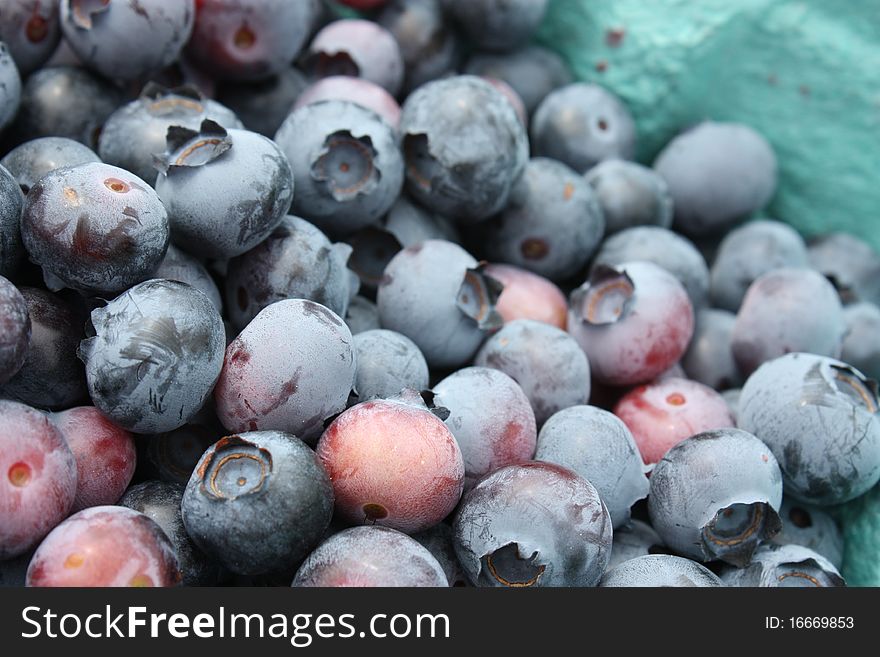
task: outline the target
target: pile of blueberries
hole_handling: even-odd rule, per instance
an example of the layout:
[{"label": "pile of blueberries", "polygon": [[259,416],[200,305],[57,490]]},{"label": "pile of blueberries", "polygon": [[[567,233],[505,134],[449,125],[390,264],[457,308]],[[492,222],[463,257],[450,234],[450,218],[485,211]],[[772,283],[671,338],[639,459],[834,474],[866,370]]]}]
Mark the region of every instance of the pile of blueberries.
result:
[{"label": "pile of blueberries", "polygon": [[[784,223],[761,217],[777,186],[777,159],[766,139],[745,125],[709,121],[683,128],[648,167],[635,162],[636,126],[624,103],[599,85],[575,82],[558,56],[531,42],[549,0],[44,0],[6,0],[0,13],[0,584],[38,586],[290,585],[297,586],[839,586],[844,545],[832,509],[867,492],[879,480],[880,256],[853,235],[828,234],[809,243]],[[340,4],[364,11],[353,19]]]}]

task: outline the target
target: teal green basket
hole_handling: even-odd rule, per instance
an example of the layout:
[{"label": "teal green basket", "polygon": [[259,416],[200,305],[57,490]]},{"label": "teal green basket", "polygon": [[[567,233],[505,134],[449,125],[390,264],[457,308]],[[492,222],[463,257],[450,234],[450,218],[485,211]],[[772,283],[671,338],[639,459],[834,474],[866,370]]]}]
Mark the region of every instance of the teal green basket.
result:
[{"label": "teal green basket", "polygon": [[[680,128],[704,119],[739,121],[758,129],[774,146],[780,162],[780,187],[766,214],[789,223],[808,236],[832,230],[852,232],[880,248],[880,2],[876,0],[584,0],[551,0],[549,12],[538,41],[564,55],[578,78],[603,85],[618,94],[627,104],[638,122],[639,159],[647,163]],[[880,486],[836,511],[846,537],[844,574],[851,586],[880,586]]]}]

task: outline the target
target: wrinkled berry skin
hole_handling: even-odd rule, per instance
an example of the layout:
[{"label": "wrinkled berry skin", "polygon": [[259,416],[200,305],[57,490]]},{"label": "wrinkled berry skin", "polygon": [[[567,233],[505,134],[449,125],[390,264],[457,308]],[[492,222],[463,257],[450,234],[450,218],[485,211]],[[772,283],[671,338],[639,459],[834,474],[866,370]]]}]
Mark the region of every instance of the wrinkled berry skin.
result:
[{"label": "wrinkled berry skin", "polygon": [[359,401],[397,396],[404,388],[415,390],[425,390],[429,383],[429,375],[428,366],[423,355],[414,342],[402,334],[384,329],[377,329],[362,332],[353,337],[357,356],[357,375],[355,387]]},{"label": "wrinkled berry skin", "polygon": [[732,352],[741,370],[745,375],[751,374],[763,363],[792,352],[805,352],[837,358],[841,352],[843,338],[846,330],[843,309],[834,288],[826,278],[813,270],[784,268],[771,271],[761,276],[750,286],[737,315],[731,339]]},{"label": "wrinkled berry skin", "polygon": [[154,155],[166,150],[166,138],[169,127],[176,126],[197,130],[204,119],[209,119],[228,129],[241,129],[243,125],[232,111],[217,102],[203,97],[193,89],[185,88],[170,91],[156,85],[148,85],[137,99],[120,107],[107,118],[98,140],[98,153],[103,161],[130,171],[155,187],[158,172],[154,164]]},{"label": "wrinkled berry skin", "polygon": [[27,587],[170,587],[180,584],[181,576],[171,542],[158,525],[148,517],[131,509],[117,506],[98,506],[78,512],[56,527],[39,546],[30,563],[27,574]]},{"label": "wrinkled berry skin", "polygon": [[[263,136],[249,131],[232,129],[227,132],[215,124],[204,121],[200,132],[188,131],[172,144],[170,133],[163,169],[156,180],[156,191],[168,210],[173,241],[197,256],[215,258],[229,258],[242,254],[260,243],[280,223],[290,207],[294,190],[294,177],[286,156],[275,143]],[[222,144],[221,148],[214,144],[218,138]]]},{"label": "wrinkled berry skin", "polygon": [[4,427],[0,435],[0,561],[23,554],[38,543],[46,534],[67,516],[73,504],[77,486],[76,461],[62,434],[43,413],[23,404],[7,400],[0,400],[0,426]]},{"label": "wrinkled berry skin", "polygon": [[720,391],[739,386],[743,383],[743,377],[734,358],[731,344],[736,318],[734,314],[728,311],[711,308],[702,308],[696,313],[694,334],[687,351],[681,360],[681,364],[687,377]]},{"label": "wrinkled berry skin", "polygon": [[4,129],[15,117],[20,105],[22,97],[22,84],[18,69],[4,42],[0,41],[0,130]]},{"label": "wrinkled berry skin", "polygon": [[491,259],[519,266],[555,281],[563,280],[577,273],[587,262],[601,241],[604,230],[604,219],[596,197],[587,183],[573,170],[562,163],[545,158],[532,158],[527,164],[524,173],[514,185],[507,205],[498,216],[485,224],[485,248]]},{"label": "wrinkled berry skin", "polygon": [[530,400],[539,427],[551,416],[564,408],[587,403],[591,391],[590,364],[586,356],[572,337],[558,328],[532,320],[515,320],[508,323],[484,343],[474,361],[475,365],[499,369],[515,380]]},{"label": "wrinkled berry skin", "polygon": [[406,335],[419,347],[431,368],[456,368],[468,363],[489,331],[500,326],[502,320],[493,307],[501,284],[484,276],[475,259],[457,244],[441,240],[428,240],[402,250],[391,260],[386,268],[377,292],[377,302],[382,326]]},{"label": "wrinkled berry skin", "polygon": [[94,407],[83,406],[52,414],[50,418],[62,433],[76,459],[78,478],[76,497],[71,511],[76,512],[89,507],[116,504],[130,483],[136,467],[136,449],[133,435],[111,422]]},{"label": "wrinkled berry skin", "polygon": [[528,160],[528,137],[513,107],[503,94],[486,81],[474,76],[455,76],[430,82],[415,90],[404,102],[400,129],[406,169],[407,188],[417,201],[435,212],[452,217],[463,223],[474,223],[488,218],[505,207],[514,185],[522,173]]},{"label": "wrinkled berry skin", "polygon": [[206,295],[186,283],[155,278],[133,287],[103,307],[91,312],[91,321],[97,335],[82,341],[78,353],[85,364],[90,395],[96,407],[121,427],[136,433],[159,433],[181,427],[201,408],[216,382],[222,368],[225,334],[219,313]]},{"label": "wrinkled berry skin", "polygon": [[188,534],[199,547],[234,573],[248,575],[284,570],[293,567],[317,545],[330,522],[334,501],[333,492],[328,475],[311,449],[293,435],[277,431],[257,431],[222,438],[204,454],[187,485],[181,504],[182,518]]},{"label": "wrinkled berry skin", "polygon": [[59,20],[58,3],[44,0],[7,0],[0,12],[0,41],[5,43],[21,75],[26,76],[43,65],[51,56],[58,45],[61,35]]},{"label": "wrinkled berry skin", "polygon": [[111,2],[87,3],[80,0],[60,0],[60,21],[65,40],[86,65],[108,78],[127,80],[135,80],[167,66],[177,59],[192,31],[195,12],[194,0],[180,0],[170,3],[165,0],[140,0],[136,2]]},{"label": "wrinkled berry skin", "polygon": [[544,424],[538,436],[535,459],[555,464],[569,469],[593,484],[607,508],[615,530],[629,523],[631,506],[648,495],[649,485],[638,447],[629,429],[619,418],[608,412],[593,406],[579,405],[562,410],[550,417]]},{"label": "wrinkled berry skin", "polygon": [[550,281],[525,269],[503,264],[490,264],[484,269],[488,275],[502,283],[503,288],[496,307],[505,322],[513,321],[517,319],[529,319],[543,322],[564,330],[566,328],[568,304],[566,298],[560,289]]},{"label": "wrinkled berry skin", "polygon": [[19,290],[9,281],[0,275],[0,387],[4,384],[21,369],[25,361],[30,343],[32,327],[26,300]]},{"label": "wrinkled berry skin", "polygon": [[748,379],[743,387],[738,416],[739,426],[752,432],[767,444],[779,461],[785,480],[786,494],[801,501],[822,506],[846,502],[866,492],[880,480],[880,418],[877,414],[879,405],[875,384],[845,363],[817,355],[798,353],[784,356],[764,364]]},{"label": "wrinkled berry skin", "polygon": [[452,374],[433,386],[435,407],[448,409],[450,414],[444,421],[454,436],[461,449],[465,466],[465,489],[469,490],[483,476],[501,467],[531,460],[535,454],[536,438],[536,421],[528,398],[515,380],[499,370],[482,367],[467,367]]},{"label": "wrinkled berry skin", "polygon": [[483,50],[498,51],[507,51],[526,43],[537,29],[543,19],[549,0],[446,0],[445,5],[449,13],[457,22],[469,38]]},{"label": "wrinkled berry skin", "polygon": [[272,303],[291,298],[309,299],[323,305],[342,317],[347,309],[349,298],[349,282],[346,264],[351,248],[342,244],[334,245],[318,228],[301,218],[288,215],[264,241],[245,253],[229,261],[226,279],[226,301],[230,319],[236,328],[242,329],[262,310]]},{"label": "wrinkled berry skin", "polygon": [[593,267],[600,265],[615,267],[627,262],[642,261],[653,263],[673,274],[686,289],[695,310],[707,305],[709,286],[709,269],[702,255],[690,240],[668,229],[654,226],[644,226],[624,230],[613,235],[603,242],[593,261]]},{"label": "wrinkled berry skin", "polygon": [[380,117],[396,132],[399,128],[401,110],[399,105],[395,99],[387,90],[375,83],[365,79],[340,75],[322,78],[305,88],[293,104],[293,110],[313,103],[330,100],[349,101],[354,103],[374,112]]},{"label": "wrinkled berry skin", "polygon": [[275,0],[199,0],[192,35],[185,52],[194,62],[217,78],[233,80],[259,80],[279,73],[291,64],[304,45],[319,10],[317,3],[305,1]]},{"label": "wrinkled berry skin", "polygon": [[557,89],[548,94],[535,111],[532,119],[530,135],[533,154],[561,161],[579,173],[583,173],[605,159],[633,159],[636,135],[634,121],[626,106],[612,93],[597,85],[577,82]]},{"label": "wrinkled berry skin", "polygon": [[381,25],[367,20],[357,19],[340,19],[327,24],[313,38],[304,57],[304,68],[312,77],[319,78],[334,75],[345,75],[366,79],[386,89],[392,96],[396,96],[402,87],[404,75],[404,63],[400,49],[393,35]]},{"label": "wrinkled berry skin", "polygon": [[869,302],[860,302],[844,307],[844,316],[847,328],[841,351],[841,360],[851,365],[872,379],[880,380],[880,342],[877,337],[880,333],[880,308]]},{"label": "wrinkled berry skin", "polygon": [[738,310],[749,287],[760,276],[775,269],[786,268],[801,268],[809,266],[807,248],[802,237],[791,227],[778,221],[766,220],[756,220],[734,230],[724,237],[713,262],[710,276],[711,298],[715,307],[733,312]]},{"label": "wrinkled berry skin", "polygon": [[297,587],[448,587],[447,579],[442,567],[427,549],[405,534],[383,526],[366,526],[346,529],[330,537],[311,553],[297,572],[291,586]]},{"label": "wrinkled berry skin", "polygon": [[619,564],[605,573],[599,585],[601,587],[721,587],[725,585],[718,576],[704,566],[692,560],[672,555],[659,554],[637,557]]},{"label": "wrinkled berry skin", "polygon": [[706,121],[688,130],[669,142],[654,162],[654,169],[666,180],[672,196],[675,210],[674,226],[689,235],[705,235],[728,229],[751,213],[764,207],[774,194],[777,182],[777,162],[774,152],[765,138],[747,126],[741,124]]},{"label": "wrinkled berry skin", "polygon": [[25,142],[7,153],[0,162],[14,177],[22,191],[26,194],[35,183],[46,174],[59,168],[102,161],[97,154],[84,144],[65,137],[42,137]]},{"label": "wrinkled berry skin", "polygon": [[585,177],[598,197],[606,223],[606,232],[610,234],[638,226],[656,226],[667,229],[671,227],[673,218],[673,208],[672,199],[665,181],[653,170],[637,163],[624,160],[611,159],[602,161],[587,171]]},{"label": "wrinkled berry skin", "polygon": [[817,552],[829,560],[839,570],[843,562],[844,542],[842,533],[834,518],[827,512],[815,507],[797,502],[788,498],[784,498],[779,512],[783,523],[781,532],[771,542],[780,545],[794,544],[804,546]]},{"label": "wrinkled berry skin", "polygon": [[464,73],[495,78],[508,83],[523,101],[527,113],[531,115],[544,98],[554,90],[572,82],[572,76],[563,60],[554,52],[537,45],[528,45],[520,49],[504,53],[474,52],[464,66]]},{"label": "wrinkled berry skin", "polygon": [[646,464],[655,464],[674,446],[690,436],[712,430],[736,426],[726,401],[716,392],[699,382],[672,377],[651,384],[639,386],[624,395],[614,408],[614,412],[630,429]]},{"label": "wrinkled berry skin", "polygon": [[462,494],[465,473],[462,453],[453,435],[440,419],[421,405],[403,400],[373,400],[356,405],[341,414],[325,431],[318,443],[316,452],[328,472],[334,488],[337,513],[351,523],[383,525],[409,534],[422,531],[440,522],[454,509]]},{"label": "wrinkled berry skin", "polygon": [[325,420],[344,409],[355,380],[356,370],[355,352],[350,331],[339,317],[324,306],[308,300],[293,299],[276,302],[265,308],[254,319],[227,347],[223,369],[214,392],[218,418],[229,431],[279,430],[289,432],[313,444],[323,430]]},{"label": "wrinkled berry skin", "polygon": [[184,485],[152,480],[130,487],[119,501],[119,505],[132,509],[147,516],[157,524],[171,541],[179,564],[183,586],[207,586],[216,584],[219,576],[219,566],[197,548],[186,532],[181,515],[181,502],[185,489]]},{"label": "wrinkled berry skin", "polygon": [[571,295],[568,330],[588,356],[594,377],[601,383],[616,385],[635,384],[650,381],[676,363],[685,352],[693,334],[694,316],[692,304],[684,287],[673,275],[655,264],[647,262],[620,263],[616,268],[595,267],[587,281]]},{"label": "wrinkled berry skin", "polygon": [[25,300],[31,324],[31,333],[24,362],[18,373],[0,388],[0,396],[14,399],[39,408],[52,409],[62,409],[84,402],[88,397],[84,368],[76,356],[76,350],[80,340],[84,337],[84,326],[88,316],[79,304],[41,289],[22,287],[20,291]]},{"label": "wrinkled berry skin", "polygon": [[354,297],[350,303],[346,314],[345,321],[353,335],[367,331],[380,328],[378,309],[375,303],[362,296],[359,295]]},{"label": "wrinkled berry skin", "polygon": [[470,585],[455,553],[452,537],[453,533],[452,527],[444,522],[429,529],[411,536],[431,553],[440,565],[446,576],[449,587],[466,587]]},{"label": "wrinkled berry skin", "polygon": [[154,277],[186,283],[204,293],[219,312],[223,309],[220,293],[216,284],[205,266],[194,257],[172,245],[169,245],[166,255],[154,273]]},{"label": "wrinkled berry skin", "polygon": [[165,255],[169,239],[168,213],[157,195],[143,180],[122,169],[101,163],[88,163],[50,172],[33,186],[26,197],[21,226],[23,241],[31,260],[42,267],[48,286],[55,290],[65,286],[87,294],[112,294],[123,290],[150,277]]},{"label": "wrinkled berry skin", "polygon": [[231,82],[220,85],[217,91],[217,100],[235,112],[247,129],[272,138],[285,120],[298,98],[309,85],[309,81],[303,73],[296,68],[290,67],[282,70],[278,75],[261,81],[236,83]]},{"label": "wrinkled berry skin", "polygon": [[868,301],[880,306],[880,255],[866,242],[852,235],[844,233],[831,233],[817,239],[810,244],[808,251],[810,265],[831,280],[845,304],[861,301]]},{"label": "wrinkled berry skin", "polygon": [[86,69],[74,66],[58,66],[40,69],[29,76],[23,88],[21,107],[14,125],[16,137],[22,141],[49,136],[66,137],[80,142],[96,151],[99,132],[106,119],[117,107],[121,100],[121,93],[116,87]]},{"label": "wrinkled berry skin", "polygon": [[6,157],[0,164],[0,275],[11,275],[16,270],[23,259],[24,249],[20,234],[20,221],[23,205],[23,197],[16,180],[11,172],[6,169],[4,165]]},{"label": "wrinkled berry skin", "polygon": [[565,468],[547,463],[532,462],[501,468],[481,480],[463,499],[454,520],[454,545],[461,564],[473,584],[477,586],[542,587],[575,586],[596,586],[605,570],[610,556],[612,525],[607,509],[592,484]]},{"label": "wrinkled berry skin", "polygon": [[782,497],[782,474],[770,448],[753,435],[738,429],[721,429],[692,436],[670,449],[651,472],[648,508],[652,526],[675,553],[700,561],[720,560],[743,568],[748,564],[756,548],[763,542],[773,538],[782,527],[778,512]]},{"label": "wrinkled berry skin", "polygon": [[722,574],[722,579],[727,586],[744,587],[801,587],[805,588],[818,587],[844,587],[846,583],[832,563],[821,555],[810,549],[799,545],[786,545],[782,546],[770,544],[761,547],[753,556],[751,565],[744,568],[727,568]]},{"label": "wrinkled berry skin", "polygon": [[648,523],[634,519],[627,525],[614,529],[611,556],[606,573],[607,572],[624,562],[639,557],[659,553],[666,549],[663,545],[663,541],[657,533]]},{"label": "wrinkled berry skin", "polygon": [[346,235],[379,219],[393,205],[403,185],[403,162],[393,129],[372,111],[350,102],[339,100],[329,100],[304,106],[291,112],[275,136],[275,141],[289,159],[297,185],[292,210],[331,236]]}]

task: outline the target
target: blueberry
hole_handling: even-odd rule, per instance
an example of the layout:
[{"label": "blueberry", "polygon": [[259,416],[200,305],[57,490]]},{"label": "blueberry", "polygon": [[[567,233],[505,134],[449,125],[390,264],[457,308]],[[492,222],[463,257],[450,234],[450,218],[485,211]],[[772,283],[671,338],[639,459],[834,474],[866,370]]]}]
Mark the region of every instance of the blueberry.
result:
[{"label": "blueberry", "polygon": [[405,69],[403,89],[407,93],[427,82],[439,78],[457,67],[463,48],[457,34],[446,21],[443,4],[444,0],[392,0],[382,11],[375,20],[392,34],[399,46]]},{"label": "blueberry", "polygon": [[209,119],[228,129],[242,128],[242,124],[232,111],[213,100],[207,99],[194,88],[184,87],[171,90],[150,82],[144,89],[139,98],[117,109],[107,119],[98,141],[98,153],[103,161],[128,170],[154,186],[157,174],[154,162],[154,154],[162,153],[166,147],[166,136],[171,125],[197,130],[204,119]]},{"label": "blueberry", "polygon": [[118,106],[121,100],[120,91],[110,83],[83,68],[75,66],[58,66],[40,69],[29,76],[23,87],[20,111],[14,125],[16,137],[22,142],[39,137],[51,136],[66,137],[80,142],[92,149],[96,149],[100,131],[105,121]]},{"label": "blueberry", "polygon": [[765,138],[749,127],[741,124],[706,121],[686,131],[671,141],[658,156],[654,163],[655,170],[666,180],[673,198],[675,213],[675,226],[687,234],[704,235],[725,230],[766,205],[774,194],[777,182],[777,162],[772,148]]},{"label": "blueberry", "polygon": [[539,434],[535,459],[559,465],[568,468],[593,484],[607,508],[615,529],[626,525],[630,519],[630,507],[648,495],[649,485],[640,453],[631,433],[622,421],[607,411],[592,406],[580,405],[562,410],[550,417],[544,424]]},{"label": "blueberry", "polygon": [[443,522],[429,529],[411,536],[433,555],[445,573],[449,587],[466,587],[470,585],[455,553],[453,541],[453,531],[450,525]]},{"label": "blueberry", "polygon": [[564,330],[566,326],[568,305],[566,297],[559,288],[550,281],[525,269],[503,264],[491,264],[486,267],[486,273],[500,282],[504,286],[496,308],[506,323],[518,319],[531,319],[552,325]]},{"label": "blueberry", "polygon": [[741,394],[741,388],[736,388],[724,391],[720,394],[727,404],[734,421],[738,424],[739,418],[739,405]]},{"label": "blueberry", "polygon": [[396,96],[402,87],[404,74],[404,61],[399,47],[392,33],[379,24],[360,19],[342,19],[330,23],[322,28],[313,38],[305,54],[303,66],[308,73],[315,78],[339,75],[364,78],[386,89],[391,95]]},{"label": "blueberry", "polygon": [[742,385],[743,379],[733,355],[732,346],[732,339],[736,318],[734,314],[725,310],[702,308],[696,313],[694,334],[687,351],[681,360],[681,364],[688,377],[718,391]]},{"label": "blueberry", "polygon": [[20,556],[0,561],[0,588],[6,588],[17,587],[21,588],[26,586],[26,575],[29,564],[34,551],[27,551],[20,555]]},{"label": "blueberry", "polygon": [[709,271],[705,259],[690,240],[666,228],[651,226],[641,226],[624,230],[613,235],[603,242],[593,261],[593,267],[600,265],[615,267],[627,262],[640,261],[652,262],[673,274],[684,286],[695,310],[707,305],[709,285]]},{"label": "blueberry", "polygon": [[20,234],[20,222],[23,206],[23,197],[16,180],[11,173],[5,168],[6,158],[0,162],[0,275],[10,275],[15,272],[24,256],[24,250]]},{"label": "blueberry", "polygon": [[19,290],[9,281],[0,275],[0,387],[4,384],[18,372],[24,364],[30,343],[32,327],[26,300]]},{"label": "blueberry", "polygon": [[204,265],[195,258],[174,246],[169,245],[166,255],[154,273],[154,277],[186,283],[202,292],[207,296],[218,312],[222,312],[223,308],[220,293],[212,277]]},{"label": "blueberry", "polygon": [[38,0],[8,0],[4,5],[2,19],[0,23],[0,41],[4,41],[13,58],[21,75],[26,76],[44,64],[52,55],[58,45],[61,35],[59,20],[58,3]]},{"label": "blueberry", "polygon": [[457,371],[439,382],[433,388],[433,403],[438,407],[448,409],[450,415],[444,420],[461,448],[465,466],[465,490],[470,489],[483,476],[501,467],[531,460],[535,454],[536,440],[536,425],[534,412],[527,397],[520,386],[510,377],[499,370],[482,367],[469,367]]},{"label": "blueberry", "polygon": [[349,101],[373,112],[383,119],[395,132],[399,129],[401,110],[399,105],[395,99],[387,90],[373,82],[365,79],[339,75],[321,78],[303,90],[293,105],[294,110],[313,103],[330,100]]},{"label": "blueberry", "polygon": [[176,127],[168,128],[167,150],[157,163],[162,165],[156,182],[156,191],[167,208],[171,223],[172,237],[177,244],[188,248],[198,257],[229,258],[242,254],[262,242],[282,220],[290,207],[294,188],[294,177],[286,156],[275,143],[263,136],[249,131],[232,129],[228,131],[206,118],[198,131]]},{"label": "blueberry", "polygon": [[704,566],[692,560],[672,555],[659,554],[640,556],[621,563],[606,572],[598,586],[603,587],[721,587],[726,585],[714,573]]},{"label": "blueberry", "polygon": [[844,542],[842,533],[834,518],[828,513],[819,508],[797,502],[785,497],[779,512],[783,522],[782,530],[771,542],[781,545],[794,544],[810,548],[828,559],[838,570],[843,562]]},{"label": "blueberry", "polygon": [[843,304],[858,301],[867,301],[880,306],[880,255],[866,242],[852,235],[841,233],[833,233],[821,237],[810,243],[808,251],[811,266],[831,280],[840,295]]},{"label": "blueberry", "polygon": [[522,173],[528,159],[528,138],[510,102],[487,81],[473,76],[455,76],[450,78],[429,82],[413,92],[404,103],[401,122],[402,146],[406,163],[407,187],[416,200],[435,212],[471,223],[486,219],[504,207],[515,183]]},{"label": "blueberry", "polygon": [[277,431],[257,431],[222,438],[203,455],[186,488],[181,505],[182,518],[188,534],[198,546],[233,572],[241,574],[256,574],[293,567],[315,547],[329,524],[333,508],[333,491],[327,474],[312,450],[293,435]]},{"label": "blueberry", "polygon": [[22,367],[0,390],[0,396],[18,400],[40,408],[53,409],[68,408],[86,400],[88,396],[83,365],[76,357],[77,346],[84,335],[83,328],[87,318],[81,303],[40,289],[23,287],[19,289],[26,302],[31,324],[31,335]]},{"label": "blueberry", "polygon": [[511,86],[524,103],[527,114],[531,115],[543,99],[555,89],[571,83],[572,76],[563,60],[554,52],[537,45],[529,45],[520,49],[500,54],[479,52],[473,53],[466,63],[464,69],[467,74],[491,77],[502,80]]},{"label": "blueberry", "polygon": [[463,499],[454,520],[454,545],[461,564],[471,581],[478,586],[530,587],[595,586],[606,568],[610,554],[612,530],[610,517],[596,490],[589,482],[567,469],[548,463],[533,462],[500,468],[480,481]]},{"label": "blueberry", "polygon": [[228,107],[241,119],[247,129],[272,138],[285,120],[292,107],[309,84],[305,74],[293,67],[286,67],[273,77],[262,80],[247,82],[226,82],[219,86],[216,97],[219,102]]},{"label": "blueberry", "polygon": [[120,506],[129,508],[145,515],[158,524],[172,543],[179,565],[184,586],[205,586],[216,585],[219,575],[218,565],[204,554],[190,539],[183,524],[181,513],[181,503],[185,489],[184,485],[153,480],[141,483],[128,489],[119,502]]},{"label": "blueberry", "polygon": [[358,294],[350,303],[346,314],[345,321],[353,335],[367,331],[380,328],[379,315],[378,307],[370,300]]},{"label": "blueberry", "polygon": [[483,79],[488,82],[506,98],[515,110],[518,119],[524,127],[528,128],[528,117],[524,103],[521,98],[513,88],[506,82],[497,78],[483,76]]},{"label": "blueberry", "polygon": [[167,66],[177,59],[192,32],[194,15],[194,0],[185,0],[169,4],[163,0],[140,0],[136,3],[84,2],[80,0],[60,0],[60,23],[66,41],[84,63],[106,77],[125,80],[135,80]]},{"label": "blueberry", "polygon": [[214,392],[218,418],[229,431],[277,430],[292,433],[304,440],[314,442],[324,429],[324,421],[344,409],[355,381],[356,368],[355,354],[350,331],[337,315],[322,305],[307,300],[291,299],[276,302],[263,309],[228,346],[222,373]]},{"label": "blueberry", "polygon": [[843,310],[834,288],[821,274],[809,269],[782,268],[771,271],[757,278],[749,288],[737,315],[731,339],[733,354],[742,372],[748,376],[763,363],[790,352],[807,352],[823,356],[836,357],[840,355],[844,335],[846,330]]},{"label": "blueberry", "polygon": [[610,234],[638,226],[649,225],[670,228],[673,220],[673,208],[672,199],[665,181],[653,170],[637,163],[624,160],[610,159],[599,163],[586,172],[585,177],[594,190],[599,200],[606,223],[606,232]]},{"label": "blueberry", "polygon": [[168,432],[140,437],[138,441],[138,470],[137,479],[157,479],[170,483],[186,484],[202,455],[216,440],[217,435],[221,435],[223,431],[216,419],[206,425],[194,420],[193,422]]},{"label": "blueberry", "polygon": [[559,160],[578,172],[583,173],[605,159],[632,159],[635,149],[636,132],[633,118],[623,103],[609,91],[597,85],[584,83],[573,83],[557,89],[548,94],[535,111],[531,123],[531,141],[533,154]]},{"label": "blueberry", "polygon": [[864,373],[869,377],[876,380],[880,380],[880,318],[880,308],[870,302],[860,302],[844,307],[844,317],[846,324],[846,330],[841,353],[841,359]]},{"label": "blueberry", "polygon": [[428,367],[424,357],[414,342],[402,334],[384,329],[364,331],[353,337],[357,356],[357,374],[355,388],[359,402],[377,398],[387,398],[397,396],[403,388],[422,390],[428,388],[429,378]]},{"label": "blueberry", "polygon": [[664,269],[650,262],[637,261],[621,264],[613,268],[602,266],[594,267],[588,280],[571,294],[568,330],[588,356],[594,377],[601,383],[616,385],[633,384],[652,380],[677,362],[685,352],[693,333],[693,307],[685,289],[675,277]]},{"label": "blueberry", "polygon": [[344,244],[332,244],[324,234],[309,222],[294,216],[286,216],[264,241],[245,253],[229,261],[226,279],[226,301],[230,319],[236,328],[242,329],[264,308],[274,302],[290,298],[308,299],[322,304],[341,317],[346,313],[349,300],[349,280],[346,265],[351,248]]},{"label": "blueberry", "polygon": [[846,364],[830,358],[796,352],[763,364],[747,381],[742,391],[738,416],[739,426],[754,433],[770,447],[780,464],[785,480],[786,494],[804,502],[824,506],[849,501],[866,492],[880,480],[880,422],[876,384]]},{"label": "blueberry", "polygon": [[65,137],[43,137],[28,141],[11,150],[0,160],[0,164],[12,174],[25,195],[41,177],[57,169],[81,164],[101,162],[97,154],[84,144]]},{"label": "blueberry", "polygon": [[351,102],[335,100],[307,105],[291,112],[274,138],[290,161],[298,186],[292,210],[332,236],[348,234],[375,221],[388,211],[399,194],[403,183],[403,162],[393,129],[372,112]]},{"label": "blueberry", "polygon": [[720,560],[741,567],[748,565],[756,548],[763,542],[773,538],[782,527],[778,512],[782,497],[782,476],[776,459],[768,446],[746,431],[729,428],[697,434],[683,441],[668,451],[651,473],[648,507],[652,525],[667,545],[681,555],[700,561]]},{"label": "blueberry", "polygon": [[625,562],[638,557],[662,553],[666,549],[660,536],[648,523],[640,520],[632,519],[629,524],[614,529],[611,553],[611,557],[606,572]]},{"label": "blueberry", "polygon": [[821,555],[808,548],[798,545],[770,545],[763,546],[755,552],[751,565],[742,569],[728,568],[722,574],[722,579],[726,585],[740,587],[841,587],[847,585],[835,567]]},{"label": "blueberry", "polygon": [[266,0],[199,0],[192,34],[185,53],[199,66],[217,78],[232,80],[260,80],[279,73],[289,66],[300,52],[320,11],[320,5],[314,1]]},{"label": "blueberry", "polygon": [[351,528],[333,535],[314,550],[300,567],[292,583],[292,587],[447,587],[449,582],[440,564],[427,549],[405,534],[386,527],[369,526]]},{"label": "blueberry", "polygon": [[596,197],[587,183],[574,170],[559,162],[545,158],[534,158],[528,161],[524,173],[514,185],[507,205],[498,216],[485,224],[483,240],[487,254],[491,259],[519,266],[555,281],[567,278],[576,273],[586,264],[600,242],[604,231],[604,219]]},{"label": "blueberry", "polygon": [[169,239],[168,213],[156,193],[147,183],[125,170],[101,163],[88,163],[53,171],[39,180],[28,192],[21,222],[22,238],[31,260],[42,267],[47,285],[56,290],[66,286],[88,294],[109,294],[121,291],[150,277],[165,256]]},{"label": "blueberry", "polygon": [[6,44],[0,41],[0,130],[4,129],[14,120],[22,99],[22,84],[19,72]]},{"label": "blueberry", "polygon": [[445,4],[447,9],[473,43],[483,50],[504,51],[513,49],[529,41],[543,19],[549,0],[446,0]]},{"label": "blueberry", "polygon": [[91,314],[91,322],[96,334],[80,343],[79,356],[85,363],[90,396],[97,407],[120,426],[137,433],[155,433],[169,431],[185,424],[201,408],[218,378],[223,363],[224,333],[220,315],[206,295],[185,283],[160,279],[153,279],[137,285]]},{"label": "blueberry", "polygon": [[749,287],[758,277],[772,270],[782,268],[800,268],[808,266],[808,257],[806,245],[798,233],[788,225],[773,220],[756,220],[732,231],[722,240],[711,269],[711,301],[716,307],[734,312],[738,310]]},{"label": "blueberry", "polygon": [[475,365],[499,369],[517,382],[530,400],[539,428],[551,416],[560,410],[587,402],[590,396],[590,365],[586,356],[572,337],[556,327],[532,320],[515,320],[505,324],[503,328],[486,341],[475,358]]}]

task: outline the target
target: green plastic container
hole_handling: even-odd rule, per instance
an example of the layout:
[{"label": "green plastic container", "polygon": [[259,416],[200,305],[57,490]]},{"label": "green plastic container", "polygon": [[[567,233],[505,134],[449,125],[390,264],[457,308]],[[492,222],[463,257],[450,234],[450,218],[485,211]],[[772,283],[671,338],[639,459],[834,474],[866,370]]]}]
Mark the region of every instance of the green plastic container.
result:
[{"label": "green plastic container", "polygon": [[[780,187],[766,214],[789,223],[808,236],[839,229],[858,235],[880,250],[880,2],[876,0],[560,0],[551,0],[548,15],[537,40],[564,56],[578,78],[604,85],[622,98],[633,112],[638,126],[638,159],[649,164],[660,148],[683,127],[704,119],[739,121],[758,129],[773,144],[780,162]],[[880,586],[880,486],[863,497],[835,510],[845,532],[846,549],[843,573],[851,586]]]}]

